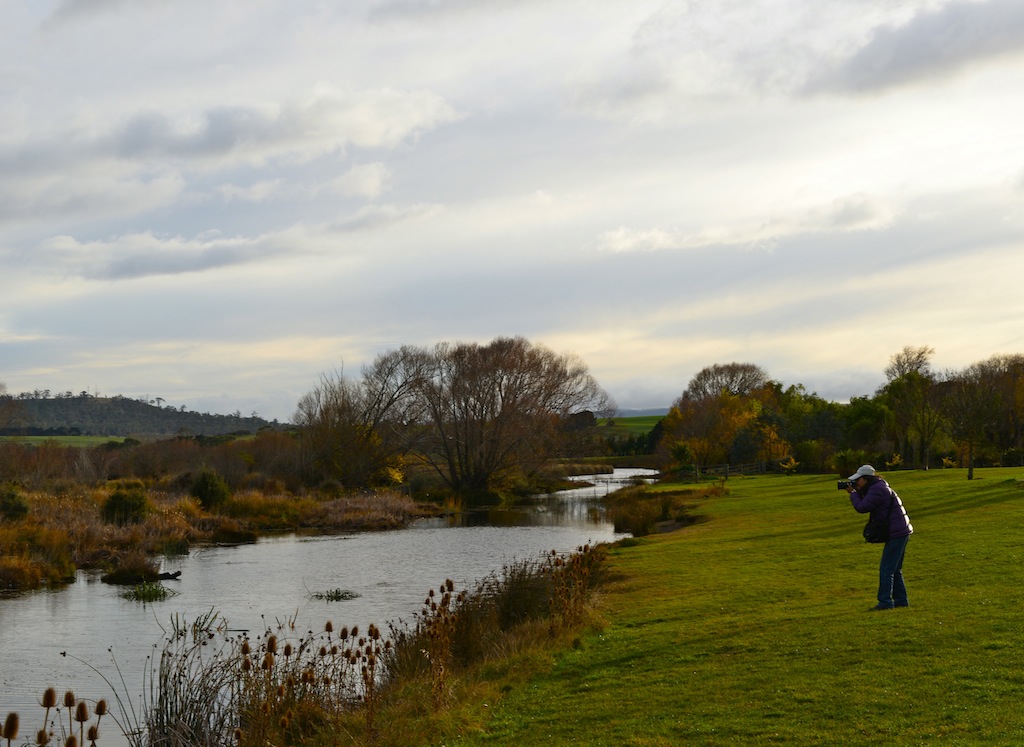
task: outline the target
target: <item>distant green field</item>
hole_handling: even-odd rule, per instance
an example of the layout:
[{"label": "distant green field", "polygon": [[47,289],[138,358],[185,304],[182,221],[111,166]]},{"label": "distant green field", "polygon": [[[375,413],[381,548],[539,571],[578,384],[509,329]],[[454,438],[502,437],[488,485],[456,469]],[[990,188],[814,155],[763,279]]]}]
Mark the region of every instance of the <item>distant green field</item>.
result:
[{"label": "distant green field", "polygon": [[608,419],[602,419],[599,423],[599,427],[608,429],[613,435],[644,435],[650,432],[659,421],[663,419],[663,415],[648,416],[620,417]]},{"label": "distant green field", "polygon": [[92,447],[112,442],[120,443],[124,442],[124,437],[102,436],[0,436],[0,442],[10,442],[35,445],[46,443],[55,443],[63,446]]}]

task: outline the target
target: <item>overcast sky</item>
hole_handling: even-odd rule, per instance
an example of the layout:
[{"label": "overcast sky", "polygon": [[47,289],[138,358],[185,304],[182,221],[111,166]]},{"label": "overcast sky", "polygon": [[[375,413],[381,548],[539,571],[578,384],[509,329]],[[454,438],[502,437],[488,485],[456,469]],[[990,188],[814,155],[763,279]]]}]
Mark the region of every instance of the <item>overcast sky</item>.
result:
[{"label": "overcast sky", "polygon": [[731,361],[758,363],[774,378],[838,401],[875,392],[891,355],[908,345],[931,345],[934,368],[959,368],[998,353],[1024,353],[1024,2],[1009,0],[353,0],[335,3],[287,0],[9,0],[0,29],[0,379],[12,393],[37,389],[156,398],[195,410],[290,420],[299,398],[328,370],[356,373],[378,353],[396,347],[520,335],[562,353],[576,353],[623,408],[668,406],[701,367]]}]

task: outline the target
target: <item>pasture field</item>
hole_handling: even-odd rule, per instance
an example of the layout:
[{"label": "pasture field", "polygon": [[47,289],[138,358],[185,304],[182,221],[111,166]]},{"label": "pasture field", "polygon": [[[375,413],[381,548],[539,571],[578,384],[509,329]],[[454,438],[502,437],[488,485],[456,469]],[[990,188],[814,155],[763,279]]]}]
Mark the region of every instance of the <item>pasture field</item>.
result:
[{"label": "pasture field", "polygon": [[106,436],[0,436],[0,443],[7,442],[35,445],[50,443],[66,446],[89,448],[109,443],[124,443],[124,437]]},{"label": "pasture field", "polygon": [[599,426],[604,434],[605,429],[615,435],[633,436],[638,435],[645,435],[651,431],[657,423],[665,417],[664,415],[649,416],[618,417],[610,419],[602,419]]},{"label": "pasture field", "polygon": [[835,476],[763,475],[728,479],[726,495],[703,498],[692,509],[705,520],[684,530],[619,543],[609,558],[610,581],[600,589],[597,603],[602,620],[526,680],[494,681],[494,691],[508,694],[478,709],[476,727],[446,740],[446,745],[693,745],[1024,744],[1024,468],[976,469],[976,479],[968,482],[965,470],[899,471],[884,475],[903,498],[916,531],[909,544],[904,568],[911,608],[873,613],[880,546],[865,544],[859,534],[865,519],[853,510],[845,493],[835,490]]}]

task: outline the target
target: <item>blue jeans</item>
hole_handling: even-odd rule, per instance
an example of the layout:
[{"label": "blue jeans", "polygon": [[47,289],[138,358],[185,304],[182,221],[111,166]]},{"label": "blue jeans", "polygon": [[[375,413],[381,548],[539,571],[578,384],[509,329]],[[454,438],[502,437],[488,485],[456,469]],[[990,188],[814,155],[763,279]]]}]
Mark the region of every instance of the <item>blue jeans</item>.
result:
[{"label": "blue jeans", "polygon": [[878,602],[880,607],[887,608],[908,606],[907,592],[902,572],[904,556],[909,536],[891,539],[886,542],[883,549],[880,564],[879,577]]}]

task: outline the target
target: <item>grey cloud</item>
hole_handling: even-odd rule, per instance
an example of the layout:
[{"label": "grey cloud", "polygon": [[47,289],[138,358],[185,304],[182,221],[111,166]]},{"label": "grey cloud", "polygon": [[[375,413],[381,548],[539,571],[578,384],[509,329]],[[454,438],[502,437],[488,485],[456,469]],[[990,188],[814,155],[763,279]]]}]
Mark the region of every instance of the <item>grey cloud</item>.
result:
[{"label": "grey cloud", "polygon": [[329,225],[326,230],[335,233],[352,233],[386,227],[407,221],[429,216],[440,210],[440,206],[424,204],[401,207],[392,205],[367,207],[350,216],[345,217]]},{"label": "grey cloud", "polygon": [[170,157],[190,158],[245,157],[261,161],[267,158],[289,156],[303,158],[350,146],[367,148],[392,147],[421,130],[432,128],[456,118],[455,112],[438,95],[424,91],[405,92],[386,90],[376,90],[347,95],[340,94],[324,95],[302,104],[291,104],[272,111],[239,106],[213,108],[201,114],[197,123],[182,124],[161,113],[140,114],[112,134],[107,145],[112,153],[121,158]]},{"label": "grey cloud", "polygon": [[140,114],[113,135],[113,148],[117,155],[124,158],[134,158],[158,155],[197,157],[228,153],[254,143],[279,141],[289,134],[278,125],[273,117],[243,107],[223,107],[206,112],[199,127],[188,130],[176,128],[168,117],[155,113]]},{"label": "grey cloud", "polygon": [[811,81],[805,90],[812,93],[834,90],[856,92],[878,91],[960,71],[974,64],[1009,54],[1019,53],[1024,47],[1024,5],[1017,0],[992,0],[984,3],[962,0],[946,5],[939,10],[921,13],[904,25],[878,27],[865,46],[835,69]]},{"label": "grey cloud", "polygon": [[276,157],[305,158],[352,146],[364,148],[391,148],[422,131],[455,120],[459,116],[441,97],[427,91],[374,90],[348,94],[325,94],[305,102],[264,110],[241,106],[225,106],[208,109],[186,123],[159,112],[143,112],[99,137],[87,138],[80,132],[68,131],[19,143],[17,147],[0,147],[0,178],[59,172],[65,175],[70,167],[109,158],[122,160],[239,158],[260,161]]},{"label": "grey cloud", "polygon": [[44,23],[44,25],[57,25],[63,22],[82,17],[87,17],[126,5],[126,0],[62,0]]},{"label": "grey cloud", "polygon": [[163,275],[173,275],[196,272],[255,262],[272,256],[288,253],[284,243],[268,237],[248,238],[186,240],[179,237],[163,239],[148,233],[121,237],[113,241],[80,243],[72,237],[60,236],[45,242],[40,248],[40,256],[47,262],[67,273],[93,280],[121,280]]},{"label": "grey cloud", "polygon": [[[406,18],[418,18],[470,12],[488,12],[496,9],[503,10],[510,6],[503,0],[382,0],[373,4],[369,12],[370,20],[384,20]],[[517,0],[517,5],[524,5],[528,0]]]}]

